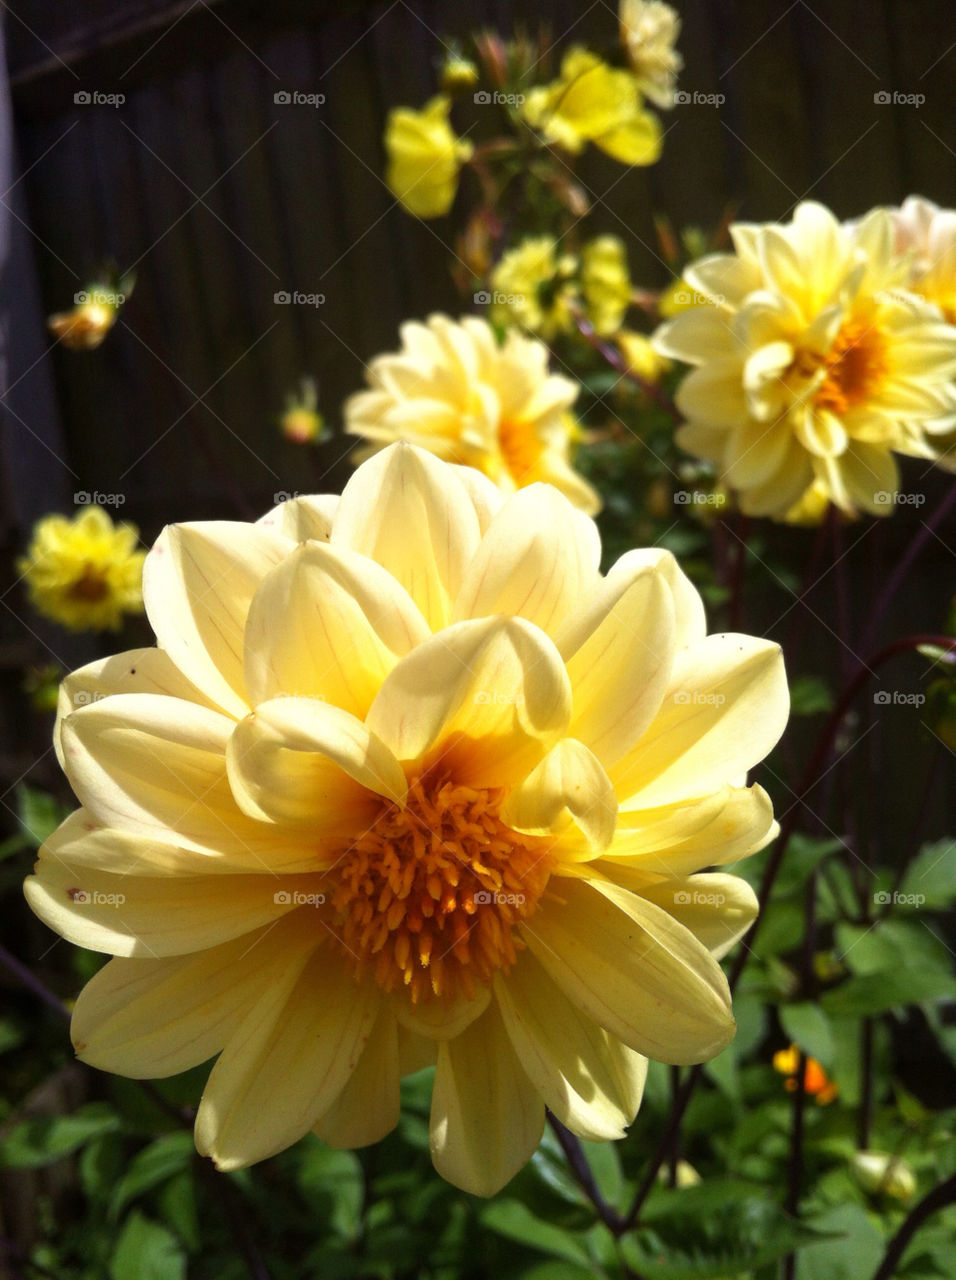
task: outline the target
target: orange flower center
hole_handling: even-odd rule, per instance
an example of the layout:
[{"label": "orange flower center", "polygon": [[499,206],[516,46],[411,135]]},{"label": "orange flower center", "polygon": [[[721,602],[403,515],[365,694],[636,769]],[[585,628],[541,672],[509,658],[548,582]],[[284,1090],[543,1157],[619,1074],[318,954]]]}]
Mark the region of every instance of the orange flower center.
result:
[{"label": "orange flower center", "polygon": [[801,381],[811,379],[822,369],[825,376],[813,395],[814,408],[830,411],[838,416],[872,398],[888,371],[887,344],[881,331],[868,316],[848,321],[840,328],[829,351],[823,354],[807,351],[798,354],[787,373]]},{"label": "orange flower center", "polygon": [[81,576],[68,587],[67,595],[72,599],[92,603],[98,602],[106,598],[109,593],[109,585],[104,576],[90,565],[86,565]]},{"label": "orange flower center", "polygon": [[515,928],[533,913],[550,877],[549,841],[513,832],[498,816],[502,791],[477,789],[426,773],[411,783],[405,808],[386,800],[375,823],[357,839],[336,867],[338,882],[331,898],[336,932],[357,973],[369,971],[383,991],[404,989],[412,1003],[461,995],[469,999],[499,971],[512,965],[522,944]]},{"label": "orange flower center", "polygon": [[544,447],[533,426],[525,421],[503,421],[499,424],[498,433],[499,445],[507,470],[518,486],[529,483],[544,451]]}]

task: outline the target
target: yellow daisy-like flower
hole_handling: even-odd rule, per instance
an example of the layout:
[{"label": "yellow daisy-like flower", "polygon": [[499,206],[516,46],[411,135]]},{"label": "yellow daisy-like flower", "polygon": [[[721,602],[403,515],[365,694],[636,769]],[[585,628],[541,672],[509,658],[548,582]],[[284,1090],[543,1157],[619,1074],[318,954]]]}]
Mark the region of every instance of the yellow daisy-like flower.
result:
[{"label": "yellow daisy-like flower", "polygon": [[720,1052],[734,1034],[728,986],[717,962],[753,920],[757,900],[740,878],[696,869],[729,863],[763,846],[776,831],[767,795],[740,780],[775,744],[787,720],[788,690],[778,646],[743,635],[707,635],[701,599],[667,551],[631,551],[603,578],[596,526],[548,485],[504,497],[479,473],[399,443],[360,466],[340,497],[290,500],[257,524],[210,522],[167,528],[146,560],[145,602],[159,645],[91,664],[65,680],[55,744],[81,806],[48,841],[25,891],[35,912],[68,940],[115,956],[79,994],[71,1032],[83,1061],[139,1078],[171,1075],[217,1057],[198,1109],[196,1145],[227,1171],[270,1157],[312,1130],[335,1147],[375,1143],[397,1124],[401,1075],[435,1063],[430,1139],[435,1166],[447,1180],[475,1194],[492,1195],[528,1160],[542,1135],[546,1105],[575,1132],[596,1140],[619,1138],[639,1107],[648,1057],[692,1064]]},{"label": "yellow daisy-like flower", "polygon": [[676,402],[688,421],[678,432],[678,442],[691,453],[713,462],[747,514],[784,517],[814,481],[843,511],[884,515],[892,510],[898,473],[892,450],[907,450],[930,423],[956,411],[956,330],[943,322],[937,310],[906,291],[906,263],[894,251],[891,221],[886,211],[876,210],[855,227],[842,226],[825,207],[809,202],[797,207],[791,226],[738,224],[731,229],[736,253],[706,257],[684,272],[690,287],[711,301],[675,317],[658,330],[654,342],[660,352],[698,367],[681,384]]},{"label": "yellow daisy-like flower", "polygon": [[659,107],[666,109],[673,108],[676,78],[683,65],[683,60],[674,47],[680,31],[680,18],[673,8],[660,0],[620,0],[619,11],[621,38],[640,91]]},{"label": "yellow daisy-like flower", "polygon": [[611,67],[597,55],[581,46],[569,50],[563,59],[560,78],[549,85],[531,89],[521,109],[526,120],[550,141],[572,154],[578,154],[588,142],[592,142],[621,163],[632,165],[652,165],[659,157],[662,145],[658,119],[643,107],[637,80],[630,71]]},{"label": "yellow daisy-like flower", "polygon": [[71,520],[56,514],[38,521],[29,547],[16,566],[27,584],[30,601],[40,614],[75,631],[119,629],[125,614],[142,611],[142,575],[145,552],[138,550],[138,529],[130,523],[115,524],[99,505],[88,506]]},{"label": "yellow daisy-like flower", "polygon": [[596,332],[603,337],[617,333],[631,302],[632,291],[625,246],[617,236],[605,235],[591,241],[583,248],[581,256],[581,286],[589,318]]},{"label": "yellow daisy-like flower", "polygon": [[[896,252],[906,257],[909,264],[907,283],[909,289],[937,309],[947,324],[956,325],[956,211],[943,209],[923,197],[911,196],[897,209],[890,210],[894,228]],[[910,441],[903,451],[931,459],[947,470],[956,471],[956,419],[950,416],[926,424],[920,436]]]},{"label": "yellow daisy-like flower", "polygon": [[384,141],[388,157],[386,179],[389,187],[409,212],[424,219],[442,216],[450,210],[455,197],[460,169],[473,155],[473,144],[456,136],[449,123],[450,99],[444,95],[438,95],[419,111],[405,107],[394,109],[389,114]]},{"label": "yellow daisy-like flower", "polygon": [[574,326],[573,307],[577,297],[577,288],[572,278],[578,269],[577,259],[572,254],[560,254],[557,241],[550,235],[526,237],[501,257],[492,274],[492,318],[503,327],[516,325],[549,339],[560,333],[570,332]]},{"label": "yellow daisy-like flower", "polygon": [[490,324],[478,317],[465,317],[458,322],[437,313],[424,323],[410,322],[401,327],[402,350],[372,359],[365,375],[372,389],[352,395],[343,407],[346,431],[370,440],[372,447],[358,452],[356,461],[397,440],[406,440],[446,460],[478,468],[506,493],[541,480],[553,484],[579,508],[593,515],[601,507],[598,494],[571,466],[574,420],[568,412],[578,393],[577,383],[549,372],[546,347],[511,330],[500,345]]}]

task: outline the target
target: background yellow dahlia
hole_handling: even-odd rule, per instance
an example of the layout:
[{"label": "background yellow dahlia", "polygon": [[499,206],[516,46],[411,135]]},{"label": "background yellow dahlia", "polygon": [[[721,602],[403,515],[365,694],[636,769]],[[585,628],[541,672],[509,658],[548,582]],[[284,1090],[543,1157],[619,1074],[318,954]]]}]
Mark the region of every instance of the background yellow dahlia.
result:
[{"label": "background yellow dahlia", "polygon": [[898,485],[894,450],[906,451],[930,423],[956,411],[956,329],[945,323],[938,310],[909,291],[908,263],[895,252],[890,214],[876,209],[856,226],[841,225],[826,208],[808,201],[797,208],[790,226],[737,224],[731,230],[736,252],[703,258],[684,272],[688,285],[710,301],[674,317],[656,332],[658,351],[696,366],[679,387],[677,405],[689,421],[677,433],[681,447],[716,464],[723,482],[737,491],[744,512],[785,518],[813,485],[844,511],[888,514]]},{"label": "background yellow dahlia", "polygon": [[371,1144],[397,1124],[401,1075],[434,1062],[431,1153],[443,1177],[475,1194],[493,1194],[528,1160],[542,1133],[546,1105],[574,1132],[596,1140],[620,1137],[639,1107],[647,1058],[691,1064],[720,1052],[735,1032],[727,983],[717,962],[755,916],[753,890],[718,868],[762,847],[776,830],[766,793],[741,781],[781,735],[789,704],[778,646],[743,635],[707,635],[700,597],[666,551],[629,552],[602,578],[595,526],[552,487],[534,486],[505,499],[482,476],[397,444],[360,466],[341,497],[290,502],[257,524],[214,522],[168,527],[148,556],[144,595],[159,646],[95,662],[64,681],[55,741],[81,806],[46,843],[25,892],[35,912],[70,941],[115,956],[81,992],[72,1018],[75,1049],[89,1064],[136,1077],[171,1075],[218,1055],[197,1112],[196,1145],[228,1170],[274,1155],[311,1130],[335,1147]]},{"label": "background yellow dahlia", "polygon": [[437,313],[423,323],[409,322],[401,326],[402,350],[373,358],[366,375],[371,389],[351,396],[343,408],[347,432],[370,440],[371,448],[358,451],[358,460],[399,439],[429,450],[445,460],[476,467],[506,493],[541,480],[556,486],[578,507],[592,515],[601,507],[597,492],[571,467],[572,418],[568,412],[578,393],[577,383],[548,371],[548,350],[542,343],[510,331],[500,344],[490,324],[478,317],[466,317],[457,322]]}]

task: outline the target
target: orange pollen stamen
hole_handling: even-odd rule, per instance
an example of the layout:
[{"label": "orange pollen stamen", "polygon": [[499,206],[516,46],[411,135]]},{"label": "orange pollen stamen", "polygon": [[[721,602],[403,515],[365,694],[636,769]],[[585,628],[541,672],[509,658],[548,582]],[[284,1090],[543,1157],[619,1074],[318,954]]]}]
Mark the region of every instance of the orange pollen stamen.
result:
[{"label": "orange pollen stamen", "polygon": [[499,447],[507,469],[513,479],[519,486],[530,481],[532,475],[540,460],[544,447],[533,425],[527,422],[503,420],[499,423],[498,432]]},{"label": "orange pollen stamen", "polygon": [[822,355],[806,350],[798,353],[787,372],[798,381],[810,380],[822,369],[825,375],[812,397],[813,407],[839,415],[871,398],[888,371],[887,345],[883,334],[870,318],[848,321],[840,328],[829,351]]},{"label": "orange pollen stamen", "polygon": [[497,971],[512,966],[522,945],[516,927],[533,913],[548,881],[552,865],[549,840],[515,833],[498,817],[502,791],[472,788],[427,773],[411,782],[405,808],[387,800],[371,828],[358,838],[335,868],[339,880],[331,896],[335,931],[357,974],[369,970],[383,991],[402,989],[413,1004],[458,995],[473,999],[480,986],[488,985]]}]

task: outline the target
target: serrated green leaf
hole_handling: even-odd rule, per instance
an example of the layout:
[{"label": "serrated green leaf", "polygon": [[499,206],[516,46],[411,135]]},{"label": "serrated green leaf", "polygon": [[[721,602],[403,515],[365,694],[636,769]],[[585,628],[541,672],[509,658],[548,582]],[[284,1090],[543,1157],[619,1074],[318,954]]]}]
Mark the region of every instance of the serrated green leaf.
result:
[{"label": "serrated green leaf", "polygon": [[105,1103],[92,1103],[67,1116],[34,1117],[16,1126],[0,1142],[0,1167],[13,1168],[27,1168],[45,1165],[69,1155],[97,1136],[117,1130],[120,1124],[119,1118]]},{"label": "serrated green leaf", "polygon": [[125,1221],[110,1262],[110,1280],[186,1280],[186,1255],[173,1234],[165,1227],[134,1211]]},{"label": "serrated green leaf", "polygon": [[819,1005],[810,1001],[780,1006],[778,1011],[782,1027],[789,1040],[828,1069],[832,1066],[835,1056],[835,1044],[828,1017]]}]

